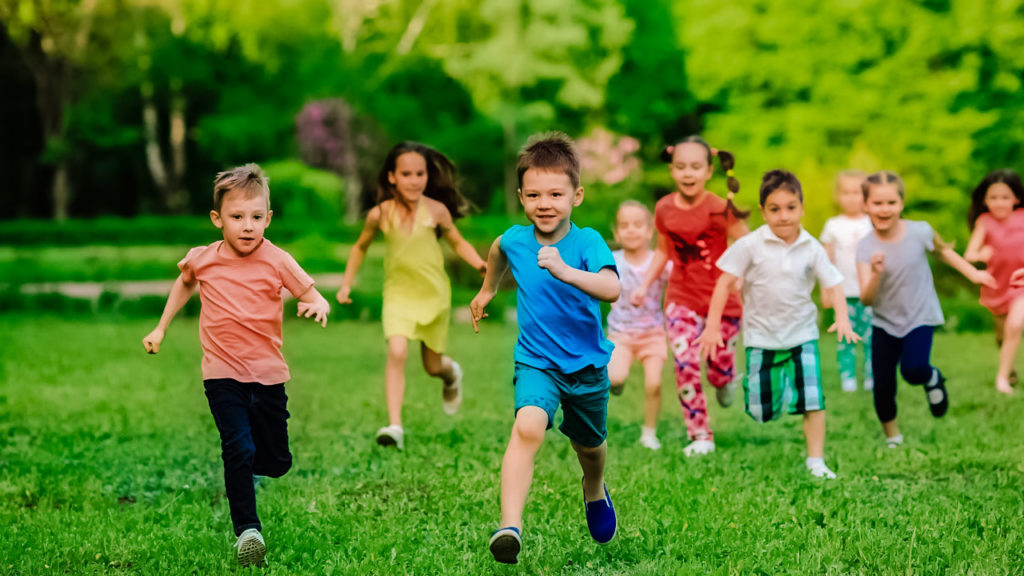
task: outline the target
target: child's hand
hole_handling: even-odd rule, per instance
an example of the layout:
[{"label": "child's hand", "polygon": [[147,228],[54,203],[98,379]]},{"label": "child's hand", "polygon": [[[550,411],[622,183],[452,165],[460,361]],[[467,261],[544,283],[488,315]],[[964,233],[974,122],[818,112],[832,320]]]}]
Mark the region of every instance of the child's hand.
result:
[{"label": "child's hand", "polygon": [[316,322],[321,323],[322,327],[326,327],[327,317],[330,311],[329,303],[324,298],[320,297],[316,301],[309,303],[300,301],[298,305],[298,311],[297,316],[302,316],[308,318],[312,316]]},{"label": "child's hand", "polygon": [[998,288],[998,283],[992,275],[987,271],[973,269],[968,276],[968,279],[972,281],[974,284],[983,285],[994,289]]},{"label": "child's hand", "polygon": [[166,332],[160,328],[156,328],[149,334],[143,338],[142,343],[147,353],[152,354],[157,354]]},{"label": "child's hand", "polygon": [[1014,287],[1024,287],[1024,268],[1019,268],[1013,272],[1009,280],[1010,285]]},{"label": "child's hand", "polygon": [[721,331],[720,327],[707,324],[702,333],[692,345],[699,345],[699,355],[702,360],[706,360],[710,357],[713,360],[717,358],[717,349],[725,345],[721,335]]},{"label": "child's hand", "polygon": [[475,333],[479,333],[479,322],[488,316],[485,310],[486,307],[493,298],[494,294],[481,290],[470,303],[470,307],[473,327]]},{"label": "child's hand", "polygon": [[861,340],[860,336],[854,332],[848,319],[849,318],[840,318],[829,327],[827,331],[830,333],[836,333],[837,341],[842,342],[845,337],[846,342],[853,344]]},{"label": "child's hand", "polygon": [[480,273],[481,277],[485,277],[486,276],[487,268],[487,264],[485,260],[481,265],[477,267],[478,272]]},{"label": "child's hand", "polygon": [[351,304],[352,300],[350,296],[351,288],[343,284],[336,295],[336,299],[341,305]]},{"label": "child's hand", "polygon": [[538,266],[543,269],[547,269],[555,278],[560,279],[562,275],[568,267],[562,259],[557,248],[553,246],[542,246],[538,253]]},{"label": "child's hand", "polygon": [[646,296],[646,291],[639,287],[630,294],[629,299],[630,304],[636,307],[640,307],[643,303]]},{"label": "child's hand", "polygon": [[872,273],[876,274],[880,274],[884,271],[885,265],[884,267],[885,255],[883,252],[875,252],[872,256],[870,261]]}]

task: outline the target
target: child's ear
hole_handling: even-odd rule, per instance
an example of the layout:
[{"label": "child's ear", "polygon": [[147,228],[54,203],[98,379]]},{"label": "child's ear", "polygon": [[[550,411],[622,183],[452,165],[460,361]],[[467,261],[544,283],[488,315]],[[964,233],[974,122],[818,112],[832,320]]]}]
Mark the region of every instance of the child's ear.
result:
[{"label": "child's ear", "polygon": [[273,210],[268,210],[266,217],[266,222],[264,226],[265,228],[269,226],[271,222],[273,214]]},{"label": "child's ear", "polygon": [[576,189],[574,194],[573,205],[574,207],[578,207],[582,202],[584,198],[584,188],[581,186]]},{"label": "child's ear", "polygon": [[393,171],[389,171],[387,175],[388,176],[388,180],[390,184],[395,185],[396,183],[396,179]]},{"label": "child's ear", "polygon": [[223,228],[223,223],[219,212],[215,210],[210,210],[210,217],[212,222],[216,228],[221,229]]},{"label": "child's ear", "polygon": [[523,192],[521,188],[517,188],[517,196],[521,204],[525,205],[524,199],[523,196]]}]

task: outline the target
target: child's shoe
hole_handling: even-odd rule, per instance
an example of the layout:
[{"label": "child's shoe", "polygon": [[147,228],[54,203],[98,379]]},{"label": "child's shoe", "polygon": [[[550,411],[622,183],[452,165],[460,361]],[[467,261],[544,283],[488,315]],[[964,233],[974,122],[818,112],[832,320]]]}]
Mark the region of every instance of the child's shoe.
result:
[{"label": "child's shoe", "polygon": [[728,407],[733,404],[735,397],[735,392],[738,387],[742,377],[742,375],[738,375],[724,386],[715,388],[716,399],[721,407]]},{"label": "child's shoe", "polygon": [[886,438],[886,442],[887,446],[891,449],[896,449],[902,446],[904,438],[903,438],[902,434],[898,434],[895,436]]},{"label": "child's shoe", "polygon": [[823,458],[807,458],[806,464],[808,469],[813,476],[828,479],[836,479],[836,474],[827,467]]},{"label": "child's shoe", "polygon": [[624,383],[622,384],[614,385],[610,385],[609,390],[610,394],[618,396],[623,394],[625,385]]},{"label": "child's shoe", "polygon": [[585,514],[589,531],[593,539],[600,544],[604,544],[612,540],[615,534],[617,526],[617,520],[611,499],[606,485],[603,486],[605,496],[602,500],[587,502],[584,495]]},{"label": "child's shoe", "polygon": [[498,530],[493,533],[489,543],[489,548],[495,560],[501,563],[508,564],[516,564],[518,561],[518,555],[521,549],[522,543],[519,529],[514,527],[506,527]]},{"label": "child's shoe", "polygon": [[715,445],[712,440],[699,439],[693,441],[682,450],[687,457],[698,455],[703,455],[711,453],[715,451]]},{"label": "child's shoe", "polygon": [[863,385],[863,389],[866,391],[872,391],[874,387],[874,385],[873,378],[865,378]]},{"label": "child's shoe", "polygon": [[1009,395],[1015,394],[1015,390],[1013,388],[1009,380],[1005,379],[997,378],[995,387],[998,392]]},{"label": "child's shoe", "polygon": [[399,450],[404,449],[404,429],[400,426],[392,425],[380,428],[377,432],[376,439],[377,444],[381,446],[394,446]]},{"label": "child's shoe", "polygon": [[652,432],[648,432],[644,431],[641,435],[639,442],[645,447],[652,450],[659,450],[662,446],[659,440],[656,435]]},{"label": "child's shoe", "polygon": [[462,402],[462,382],[463,372],[460,365],[452,359],[452,371],[454,375],[454,379],[450,384],[446,383],[443,387],[442,391],[443,395],[443,409],[446,414],[451,415],[456,414]]},{"label": "child's shoe", "polygon": [[248,528],[238,538],[235,545],[238,563],[242,566],[260,565],[264,564],[266,551],[265,544],[263,538],[258,530],[254,528]]},{"label": "child's shoe", "polygon": [[924,387],[932,415],[937,418],[943,416],[948,409],[948,395],[946,387],[944,386],[946,379],[937,368],[933,368],[933,378]]},{"label": "child's shoe", "polygon": [[857,382],[855,378],[843,378],[841,382],[841,387],[844,392],[855,392],[857,389]]}]

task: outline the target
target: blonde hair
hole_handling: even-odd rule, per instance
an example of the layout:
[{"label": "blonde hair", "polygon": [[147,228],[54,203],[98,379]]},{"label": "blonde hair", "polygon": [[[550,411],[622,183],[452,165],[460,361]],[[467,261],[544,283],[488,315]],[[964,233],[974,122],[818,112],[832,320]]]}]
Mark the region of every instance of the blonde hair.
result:
[{"label": "blonde hair", "polygon": [[841,191],[841,185],[844,180],[852,179],[856,179],[862,184],[867,176],[866,172],[858,169],[849,169],[847,170],[843,170],[837,173],[834,183],[835,192],[837,196]]},{"label": "blonde hair", "polygon": [[648,225],[653,229],[654,227],[654,217],[648,206],[641,202],[633,199],[628,199],[621,202],[618,207],[615,214],[615,219],[613,223],[613,230],[618,228],[618,217],[619,213],[623,208],[630,207],[638,208],[644,211]]},{"label": "blonde hair", "polygon": [[270,206],[269,180],[260,166],[254,163],[249,163],[217,174],[214,180],[213,202],[215,210],[219,212],[225,195],[232,190],[241,190],[247,199],[262,196],[266,199],[268,210]]}]

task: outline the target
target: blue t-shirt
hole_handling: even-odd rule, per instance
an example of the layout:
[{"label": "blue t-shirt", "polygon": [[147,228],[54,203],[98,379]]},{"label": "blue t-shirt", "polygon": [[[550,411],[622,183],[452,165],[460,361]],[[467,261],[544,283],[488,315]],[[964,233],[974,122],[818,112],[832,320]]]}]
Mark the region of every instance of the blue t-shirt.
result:
[{"label": "blue t-shirt", "polygon": [[[599,301],[576,288],[553,277],[548,270],[540,268],[537,263],[538,253],[542,245],[536,240],[534,226],[514,225],[502,235],[500,246],[508,261],[517,285],[517,311],[519,334],[514,354],[515,361],[540,369],[557,369],[568,375],[589,366],[602,367],[608,364],[613,346],[604,335]],[[613,254],[599,233],[591,228],[580,229],[573,223],[566,236],[553,245],[567,265],[584,271],[596,273],[607,267],[616,270]]]}]

